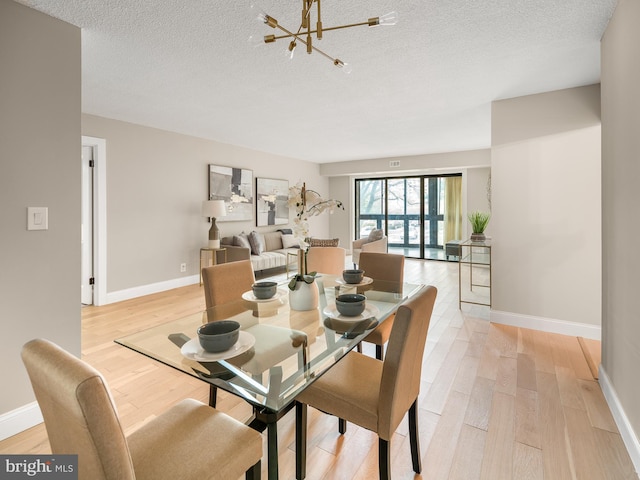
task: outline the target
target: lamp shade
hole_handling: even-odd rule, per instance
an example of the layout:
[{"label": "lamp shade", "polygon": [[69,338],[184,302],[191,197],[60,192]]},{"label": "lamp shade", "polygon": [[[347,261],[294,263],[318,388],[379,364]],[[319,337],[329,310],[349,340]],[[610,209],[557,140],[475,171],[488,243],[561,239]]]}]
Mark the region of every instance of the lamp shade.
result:
[{"label": "lamp shade", "polygon": [[202,217],[215,218],[226,216],[226,211],[225,202],[222,200],[210,200],[202,202]]}]

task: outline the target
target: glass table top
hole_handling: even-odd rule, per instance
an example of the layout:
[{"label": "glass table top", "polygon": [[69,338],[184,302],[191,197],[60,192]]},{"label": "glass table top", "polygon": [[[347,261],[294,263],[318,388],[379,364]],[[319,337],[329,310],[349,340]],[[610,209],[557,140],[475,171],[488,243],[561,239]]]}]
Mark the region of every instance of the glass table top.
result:
[{"label": "glass table top", "polygon": [[[375,327],[389,317],[405,299],[415,294],[422,286],[408,283],[400,284],[373,280],[370,284],[358,286],[344,285],[340,278],[333,275],[319,275],[316,280],[319,288],[319,307],[309,311],[293,311],[289,307],[287,280],[278,285],[278,293],[270,300],[256,300],[250,292],[245,292],[241,299],[147,329],[115,340],[119,344],[243,398],[251,404],[277,413],[289,404],[302,389],[338,361],[355,346]],[[219,354],[210,354],[201,350],[197,337],[197,328],[205,323],[223,319],[237,320],[241,326],[241,335],[237,344],[229,351]],[[357,317],[349,318],[336,314],[335,297],[341,293],[364,293],[367,299],[365,312]]]}]

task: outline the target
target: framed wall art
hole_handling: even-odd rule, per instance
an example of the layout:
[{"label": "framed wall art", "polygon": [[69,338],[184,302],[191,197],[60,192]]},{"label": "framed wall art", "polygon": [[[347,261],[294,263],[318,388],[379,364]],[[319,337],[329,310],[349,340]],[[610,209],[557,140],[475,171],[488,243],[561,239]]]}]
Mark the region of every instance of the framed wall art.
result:
[{"label": "framed wall art", "polygon": [[281,225],[289,223],[289,217],[288,196],[289,184],[288,180],[273,179],[265,178],[256,178],[256,225],[260,226]]},{"label": "framed wall art", "polygon": [[252,170],[230,167],[221,166],[209,164],[209,200],[224,200],[227,209],[226,216],[218,218],[218,221],[251,221],[253,218],[253,174]]}]

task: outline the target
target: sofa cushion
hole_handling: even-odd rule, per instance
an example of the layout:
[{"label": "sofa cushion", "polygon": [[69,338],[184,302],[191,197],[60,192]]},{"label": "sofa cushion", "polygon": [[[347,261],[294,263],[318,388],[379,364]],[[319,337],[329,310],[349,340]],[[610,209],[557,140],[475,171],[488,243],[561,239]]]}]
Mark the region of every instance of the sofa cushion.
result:
[{"label": "sofa cushion", "polygon": [[383,239],[384,233],[382,229],[373,229],[369,234],[368,238],[368,242],[371,242]]},{"label": "sofa cushion", "polygon": [[282,244],[283,248],[287,249],[288,248],[298,248],[300,247],[300,243],[298,239],[292,234],[283,234],[282,237]]},{"label": "sofa cushion", "polygon": [[339,245],[339,238],[329,239],[320,239],[310,238],[308,241],[310,247],[338,247]]},{"label": "sofa cushion", "polygon": [[282,241],[282,234],[277,231],[272,232],[264,232],[265,251],[271,251],[278,250],[283,248]]},{"label": "sofa cushion", "polygon": [[279,267],[286,266],[286,256],[281,253],[277,251],[264,251],[260,256],[255,255],[251,255],[251,260],[254,271],[264,270]]},{"label": "sofa cushion", "polygon": [[261,255],[265,250],[265,240],[264,235],[253,230],[248,236],[251,249],[253,255]]},{"label": "sofa cushion", "polygon": [[240,234],[233,237],[233,245],[246,248],[250,248],[251,250],[251,246],[247,235],[243,233]]}]

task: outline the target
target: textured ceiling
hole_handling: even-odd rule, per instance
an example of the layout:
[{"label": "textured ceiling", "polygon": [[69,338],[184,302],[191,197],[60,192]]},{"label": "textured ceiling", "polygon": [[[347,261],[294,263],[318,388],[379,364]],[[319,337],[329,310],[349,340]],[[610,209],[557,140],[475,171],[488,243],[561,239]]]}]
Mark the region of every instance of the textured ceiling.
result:
[{"label": "textured ceiling", "polygon": [[[399,23],[392,27],[360,27],[327,32],[317,46],[353,66],[352,74],[346,75],[318,53],[307,55],[300,46],[292,61],[285,57],[286,40],[254,48],[247,40],[249,36],[275,33],[255,20],[248,1],[184,0],[18,0],[21,3],[82,28],[82,112],[201,137],[319,163],[484,148],[490,147],[490,105],[493,100],[597,83],[600,75],[600,40],[617,0],[322,0],[324,27],[358,22],[396,10]],[[298,27],[301,8],[300,1],[264,0],[257,4],[291,31]]]}]

